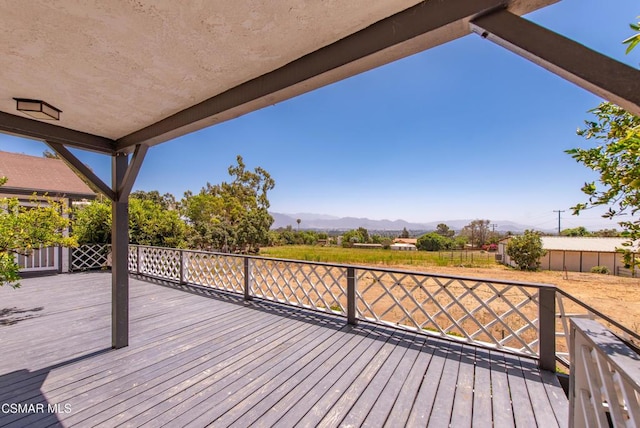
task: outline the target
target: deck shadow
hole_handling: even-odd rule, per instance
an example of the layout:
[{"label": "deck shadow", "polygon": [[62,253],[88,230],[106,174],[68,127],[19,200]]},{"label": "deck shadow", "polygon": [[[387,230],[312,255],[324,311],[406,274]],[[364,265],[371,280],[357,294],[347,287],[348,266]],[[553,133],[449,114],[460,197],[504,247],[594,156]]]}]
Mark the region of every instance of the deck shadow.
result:
[{"label": "deck shadow", "polygon": [[28,426],[27,420],[31,417],[37,416],[39,426],[63,426],[57,414],[72,413],[73,409],[69,403],[57,403],[49,402],[42,392],[42,387],[49,374],[52,370],[109,352],[112,348],[107,348],[80,356],[48,367],[33,371],[22,369],[0,375],[0,427],[10,424]]},{"label": "deck shadow", "polygon": [[25,320],[40,317],[41,315],[37,313],[40,312],[45,308],[41,306],[29,309],[23,309],[15,307],[0,309],[0,326],[6,326],[13,325]]}]

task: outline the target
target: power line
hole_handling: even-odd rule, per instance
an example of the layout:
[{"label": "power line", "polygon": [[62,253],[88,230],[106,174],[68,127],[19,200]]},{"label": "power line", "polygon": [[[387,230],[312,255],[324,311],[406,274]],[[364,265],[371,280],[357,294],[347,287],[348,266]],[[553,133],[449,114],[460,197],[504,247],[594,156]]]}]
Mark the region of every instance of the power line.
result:
[{"label": "power line", "polygon": [[561,233],[561,213],[566,211],[564,210],[555,210],[552,212],[557,212],[558,214],[558,235],[562,234]]}]

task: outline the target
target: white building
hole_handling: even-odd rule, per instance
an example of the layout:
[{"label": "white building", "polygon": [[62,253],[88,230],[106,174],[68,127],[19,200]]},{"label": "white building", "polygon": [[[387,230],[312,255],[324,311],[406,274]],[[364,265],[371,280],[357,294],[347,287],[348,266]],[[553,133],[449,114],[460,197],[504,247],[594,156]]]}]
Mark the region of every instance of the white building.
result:
[{"label": "white building", "polygon": [[[581,237],[544,236],[541,237],[543,248],[547,251],[546,255],[540,258],[540,269],[547,270],[581,272],[590,272],[593,266],[606,266],[612,274],[617,275],[626,273],[624,259],[618,249],[631,249],[623,245],[628,240],[624,238]],[[497,257],[502,263],[515,267],[515,264],[506,253],[506,248],[510,238],[499,241]]]}]

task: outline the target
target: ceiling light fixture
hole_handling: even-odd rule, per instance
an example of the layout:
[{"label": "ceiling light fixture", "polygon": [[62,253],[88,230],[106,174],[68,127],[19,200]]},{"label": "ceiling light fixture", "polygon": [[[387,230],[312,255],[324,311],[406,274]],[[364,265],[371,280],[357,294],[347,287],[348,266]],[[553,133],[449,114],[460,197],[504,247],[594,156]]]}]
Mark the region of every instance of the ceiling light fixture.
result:
[{"label": "ceiling light fixture", "polygon": [[30,99],[14,98],[17,103],[16,109],[34,118],[44,120],[59,120],[61,111],[58,109],[43,101]]}]

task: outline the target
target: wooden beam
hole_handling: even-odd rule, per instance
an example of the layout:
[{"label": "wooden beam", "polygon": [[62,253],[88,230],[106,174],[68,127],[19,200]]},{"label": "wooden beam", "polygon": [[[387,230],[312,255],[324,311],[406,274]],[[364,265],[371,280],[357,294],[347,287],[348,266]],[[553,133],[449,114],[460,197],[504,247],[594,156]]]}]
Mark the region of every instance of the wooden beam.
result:
[{"label": "wooden beam", "polygon": [[70,164],[86,179],[94,185],[106,196],[113,201],[116,199],[116,193],[82,162],[65,147],[61,144],[50,141],[45,141],[48,146],[53,150],[62,158]]},{"label": "wooden beam", "polygon": [[116,144],[114,140],[82,132],[40,121],[10,114],[0,111],[0,131],[16,135],[65,145],[73,147],[105,154],[114,154],[114,149]]},{"label": "wooden beam", "polygon": [[[129,332],[129,293],[128,254],[129,234],[128,214],[128,198],[112,200],[112,203],[112,289],[112,347],[116,349],[128,346]],[[112,184],[114,189],[121,189],[128,166],[128,156],[122,152],[112,157]]]},{"label": "wooden beam", "polygon": [[473,32],[521,56],[604,99],[616,104],[633,114],[640,116],[640,71],[588,48],[574,41],[511,13],[505,10],[500,10],[473,20],[470,25]]},{"label": "wooden beam", "polygon": [[122,182],[121,187],[117,189],[116,196],[118,200],[128,199],[130,193],[136,178],[137,177],[149,146],[143,145],[137,145],[128,166]]},{"label": "wooden beam", "polygon": [[[218,123],[284,100],[393,60],[398,57],[391,57],[386,61],[373,61],[369,64],[354,68],[340,74],[337,70],[387,49],[396,47],[408,41],[430,33],[439,35],[428,45],[423,41],[414,51],[404,52],[399,58],[467,34],[467,27],[463,24],[472,18],[506,6],[509,0],[440,0],[423,2],[374,24],[340,40],[300,58],[280,68],[242,84],[117,140],[117,151],[126,150],[138,144],[154,145],[198,129]],[[322,81],[309,84],[309,80],[324,75],[328,75]]]}]

